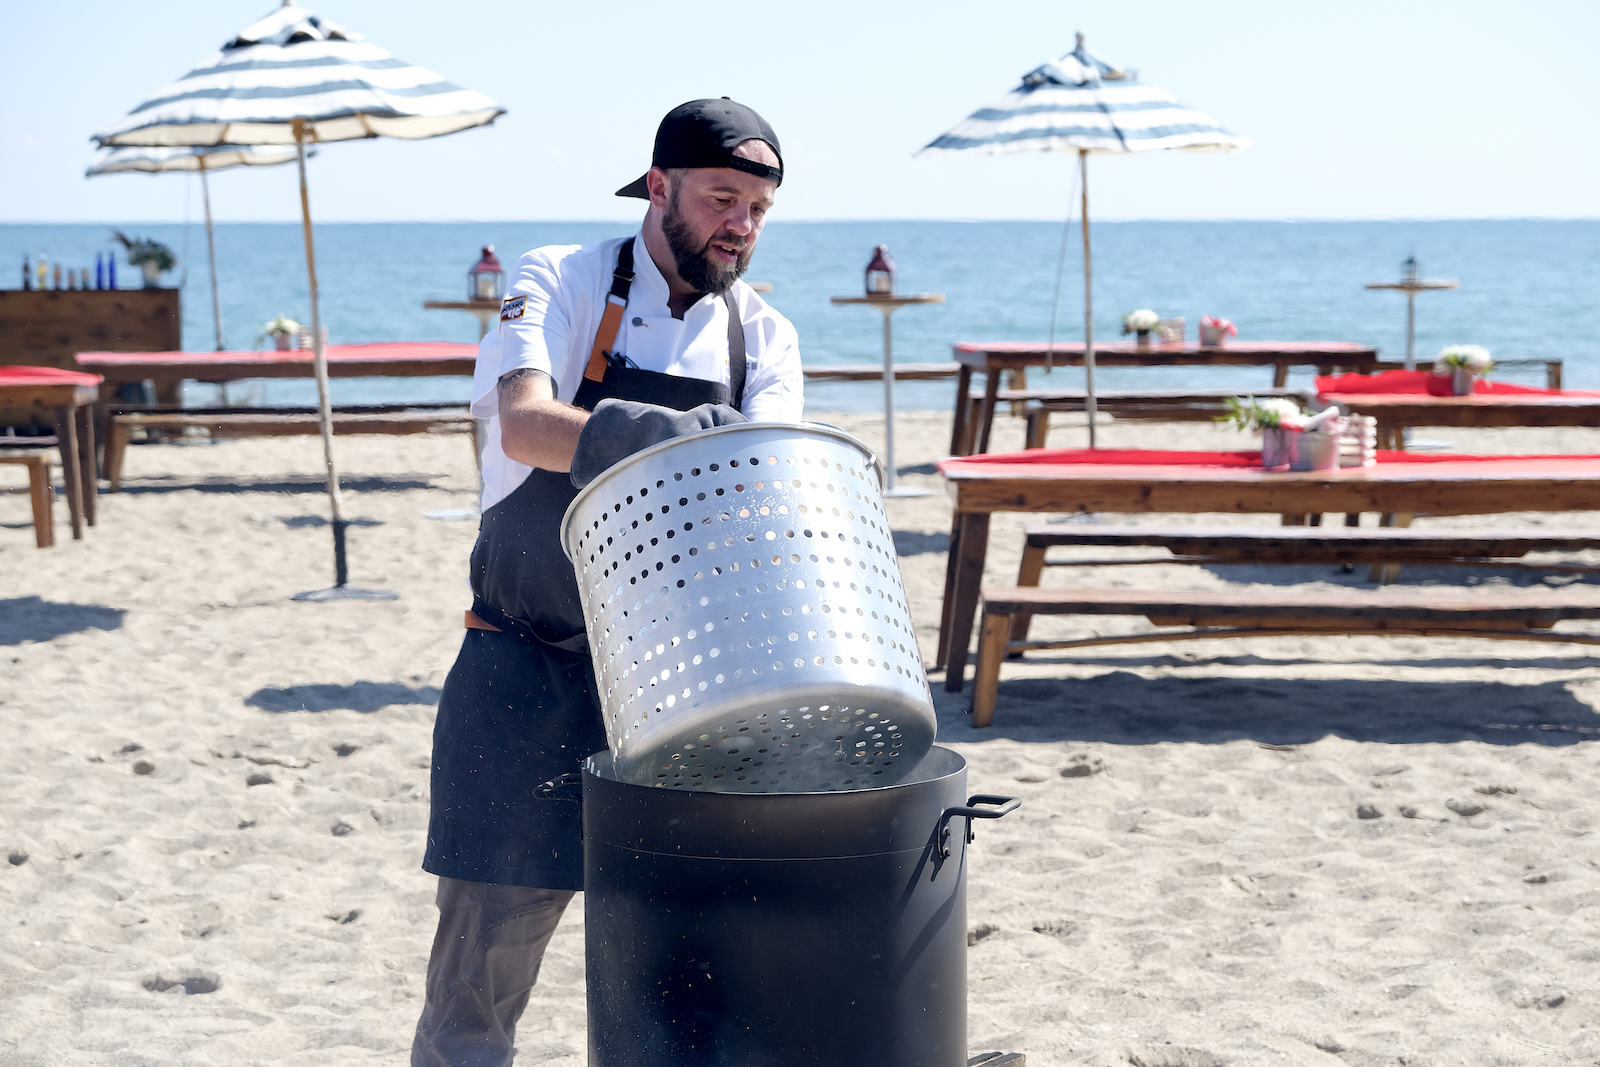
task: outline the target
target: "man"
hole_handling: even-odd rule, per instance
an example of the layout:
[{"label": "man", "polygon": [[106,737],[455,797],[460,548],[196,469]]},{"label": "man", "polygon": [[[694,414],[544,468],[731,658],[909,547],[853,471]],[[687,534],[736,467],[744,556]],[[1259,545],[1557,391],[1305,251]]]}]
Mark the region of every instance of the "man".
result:
[{"label": "man", "polygon": [[484,446],[482,520],[470,567],[474,602],[462,648],[443,690],[435,728],[430,823],[424,869],[439,876],[439,919],[412,1056],[413,1067],[509,1064],[515,1030],[550,937],[583,878],[580,807],[568,801],[535,795],[538,785],[579,768],[584,757],[606,746],[573,570],[559,542],[559,523],[578,487],[633,451],[683,433],[732,421],[799,421],[802,402],[798,340],[793,326],[741,281],[784,173],[777,136],[755,111],[724,98],[692,101],[670,111],[658,129],[650,171],[616,195],[649,199],[649,209],[637,236],[593,245],[539,248],[522,257],[503,303],[499,327],[479,345],[473,413],[490,421]]}]

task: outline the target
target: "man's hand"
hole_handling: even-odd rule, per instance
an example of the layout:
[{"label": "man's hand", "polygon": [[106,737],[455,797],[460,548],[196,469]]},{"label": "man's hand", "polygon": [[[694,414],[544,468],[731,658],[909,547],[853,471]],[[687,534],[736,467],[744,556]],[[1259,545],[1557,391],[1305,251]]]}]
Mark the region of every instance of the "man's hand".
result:
[{"label": "man's hand", "polygon": [[502,375],[498,382],[498,410],[501,422],[501,446],[508,458],[523,464],[555,472],[569,472],[580,434],[590,416],[588,412],[555,399],[554,382],[547,373],[531,368],[522,368]]}]

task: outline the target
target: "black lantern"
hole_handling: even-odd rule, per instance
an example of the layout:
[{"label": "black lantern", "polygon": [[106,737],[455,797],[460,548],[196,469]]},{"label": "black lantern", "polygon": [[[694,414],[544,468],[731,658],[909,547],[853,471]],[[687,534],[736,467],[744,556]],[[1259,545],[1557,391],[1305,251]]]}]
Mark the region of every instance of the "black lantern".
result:
[{"label": "black lantern", "polygon": [[865,269],[865,292],[868,297],[894,296],[896,268],[886,245],[878,245],[871,260]]},{"label": "black lantern", "polygon": [[497,301],[501,296],[504,278],[504,271],[494,252],[494,245],[487,245],[482,247],[482,257],[468,272],[468,301]]},{"label": "black lantern", "polygon": [[1402,280],[1406,283],[1416,283],[1420,277],[1420,267],[1415,256],[1412,255],[1402,262]]}]

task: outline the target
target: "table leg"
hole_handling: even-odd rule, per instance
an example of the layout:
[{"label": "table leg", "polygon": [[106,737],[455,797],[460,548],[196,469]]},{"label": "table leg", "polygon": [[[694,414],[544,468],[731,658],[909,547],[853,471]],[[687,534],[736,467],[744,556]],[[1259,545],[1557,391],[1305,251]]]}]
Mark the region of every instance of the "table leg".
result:
[{"label": "table leg", "polygon": [[953,457],[968,454],[962,450],[968,415],[967,395],[970,388],[972,368],[963,363],[959,369],[957,382],[950,453]]},{"label": "table leg", "polygon": [[81,431],[79,445],[79,484],[82,495],[86,524],[92,527],[96,525],[98,484],[93,410],[86,405],[76,409],[77,416],[81,422]]},{"label": "table leg", "polygon": [[978,454],[985,454],[988,450],[1001,377],[1001,371],[991,369],[986,375],[986,383],[982,409],[979,418],[977,447],[974,451]]},{"label": "table leg", "polygon": [[75,411],[70,408],[63,408],[56,411],[56,424],[73,539],[81,540],[83,536],[83,512],[80,476],[81,467],[79,457]]},{"label": "table leg", "polygon": [[159,378],[154,380],[154,385],[157,404],[178,407],[182,407],[182,377],[176,378]]},{"label": "table leg", "polygon": [[1275,365],[1274,379],[1273,384],[1274,388],[1280,389],[1286,386],[1289,369],[1288,361],[1278,361]]},{"label": "table leg", "polygon": [[990,513],[982,512],[960,515],[959,545],[952,547],[951,564],[954,568],[954,580],[949,599],[950,605],[946,666],[945,690],[958,693],[964,686],[968,649],[980,594],[990,522]]},{"label": "table leg", "polygon": [[[1401,565],[1392,563],[1374,564],[1369,570],[1369,581],[1381,585],[1387,585],[1398,579]],[[1414,513],[1387,513],[1382,516],[1379,526],[1393,528],[1410,528],[1415,518]]]},{"label": "table leg", "polygon": [[947,566],[942,600],[937,649],[935,659],[935,669],[942,667],[947,658],[958,561],[960,545],[961,523],[962,516],[958,513],[953,516],[947,551]]}]

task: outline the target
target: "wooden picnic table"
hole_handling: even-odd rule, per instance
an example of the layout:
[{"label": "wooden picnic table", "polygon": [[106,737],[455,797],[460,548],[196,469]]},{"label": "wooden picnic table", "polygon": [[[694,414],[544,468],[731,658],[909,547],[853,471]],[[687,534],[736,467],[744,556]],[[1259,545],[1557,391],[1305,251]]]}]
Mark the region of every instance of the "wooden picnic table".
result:
[{"label": "wooden picnic table", "polygon": [[1309,472],[1267,473],[1259,468],[1259,452],[1164,452],[1147,450],[1055,449],[952,458],[939,463],[955,505],[936,661],[946,668],[945,688],[961,690],[985,562],[991,514],[998,512],[1059,513],[1249,513],[1295,515],[1368,512],[1443,515],[1600,510],[1600,456],[1510,456],[1418,455],[1391,451],[1379,452],[1376,466]]},{"label": "wooden picnic table", "polygon": [[1447,381],[1426,371],[1392,371],[1366,378],[1348,375],[1317,380],[1318,397],[1323,404],[1337,404],[1348,413],[1376,418],[1380,447],[1403,449],[1406,428],[1418,426],[1461,428],[1519,427],[1600,427],[1600,391],[1541,389],[1479,380],[1470,396],[1433,395],[1428,386]]},{"label": "wooden picnic table", "polygon": [[[1315,366],[1323,375],[1338,370],[1363,371],[1377,363],[1377,348],[1353,342],[1305,342],[1257,341],[1208,346],[1187,342],[1140,345],[1134,342],[1096,343],[1095,360],[1098,367],[1203,365],[1210,366],[1274,366],[1274,388],[1284,387],[1291,366]],[[960,363],[950,452],[961,456],[967,436],[968,406],[966,400],[974,372],[986,375],[984,400],[978,412],[975,452],[987,452],[1002,372],[1019,372],[1051,362],[1058,366],[1082,366],[1086,346],[1081,342],[1059,342],[1050,346],[1033,342],[960,342],[954,345],[955,360]]]},{"label": "wooden picnic table", "polygon": [[96,494],[94,427],[90,412],[97,398],[102,379],[99,375],[41,366],[0,366],[0,407],[36,407],[51,411],[61,456],[73,538],[82,539],[84,525],[96,525]]},{"label": "wooden picnic table", "polygon": [[[182,380],[216,383],[253,378],[310,378],[313,373],[313,352],[308,349],[283,351],[165,352],[125,352],[83,351],[75,357],[79,369],[101,375],[111,384],[153,380],[159,404],[180,405]],[[326,346],[329,377],[398,377],[471,376],[475,370],[476,345],[447,342],[396,342]]]}]

